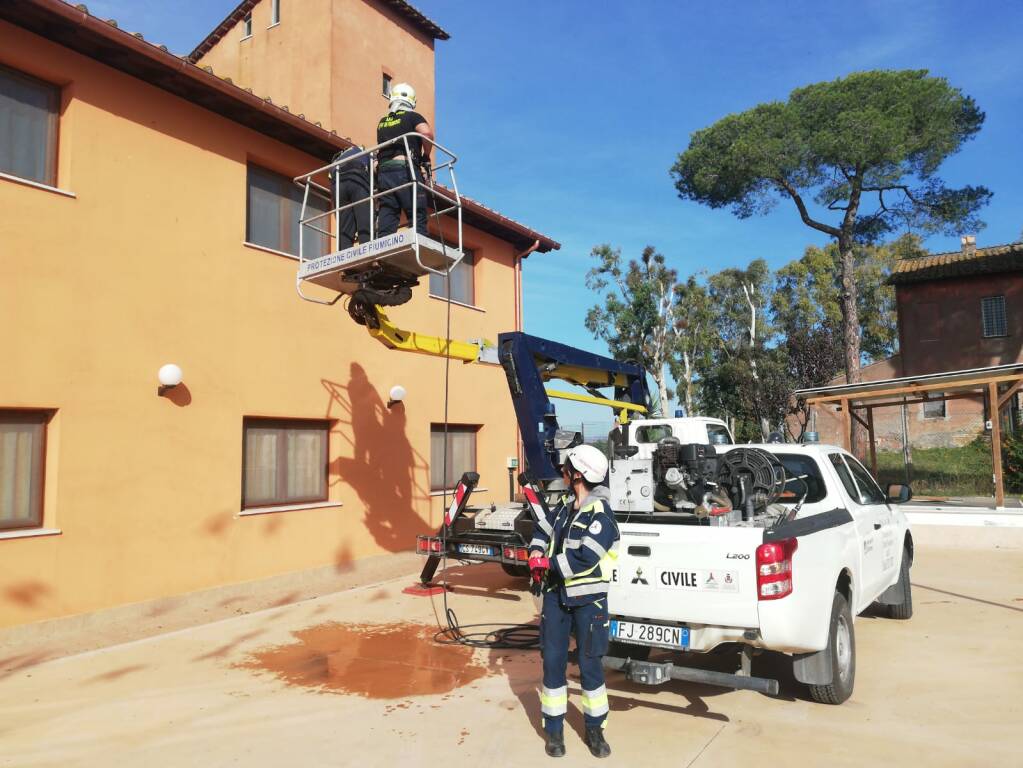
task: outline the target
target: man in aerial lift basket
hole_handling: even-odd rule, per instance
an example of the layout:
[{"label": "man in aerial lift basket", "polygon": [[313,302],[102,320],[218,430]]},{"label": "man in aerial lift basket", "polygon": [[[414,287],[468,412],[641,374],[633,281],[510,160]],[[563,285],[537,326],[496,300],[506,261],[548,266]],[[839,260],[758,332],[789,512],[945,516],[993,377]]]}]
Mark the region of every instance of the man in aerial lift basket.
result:
[{"label": "man in aerial lift basket", "polygon": [[[395,142],[379,150],[377,179],[380,191],[396,190],[379,198],[377,237],[396,233],[403,210],[411,225],[413,214],[413,194],[416,198],[415,228],[420,234],[427,235],[426,196],[422,186],[418,185],[395,189],[412,181],[405,142]],[[383,143],[409,133],[417,133],[432,141],[433,135],[429,124],[423,116],[414,111],[416,104],[415,90],[406,82],[392,87],[388,113],[381,118],[377,127],[377,143]],[[431,141],[424,142],[417,137],[410,137],[407,141],[416,180],[422,182],[424,165],[428,173],[432,147]]]}]

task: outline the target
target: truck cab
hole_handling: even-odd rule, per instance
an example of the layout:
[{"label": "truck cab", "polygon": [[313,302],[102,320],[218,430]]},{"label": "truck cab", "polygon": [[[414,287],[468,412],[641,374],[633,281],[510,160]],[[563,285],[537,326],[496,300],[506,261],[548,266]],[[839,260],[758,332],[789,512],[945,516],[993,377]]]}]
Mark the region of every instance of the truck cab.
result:
[{"label": "truck cab", "polygon": [[703,444],[726,445],[734,444],[734,440],[725,422],[719,419],[707,417],[677,417],[673,418],[650,418],[634,419],[621,428],[625,444],[639,448],[634,458],[644,460],[650,460],[659,442],[665,438],[674,437],[684,444]]}]

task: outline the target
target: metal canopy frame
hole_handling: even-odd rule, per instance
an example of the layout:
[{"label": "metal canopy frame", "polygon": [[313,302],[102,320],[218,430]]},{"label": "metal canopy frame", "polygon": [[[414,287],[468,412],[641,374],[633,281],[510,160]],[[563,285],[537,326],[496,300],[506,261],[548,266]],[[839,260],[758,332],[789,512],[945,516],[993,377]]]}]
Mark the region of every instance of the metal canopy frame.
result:
[{"label": "metal canopy frame", "polygon": [[[876,408],[960,399],[981,395],[986,399],[992,426],[991,435],[993,477],[996,507],[1003,507],[1005,499],[1003,470],[1001,458],[1001,413],[1023,386],[1023,362],[1004,365],[851,384],[843,384],[795,391],[794,395],[810,406],[836,405],[842,413],[843,426],[842,433],[843,445],[847,450],[851,449],[853,423],[854,419],[868,429],[871,466],[876,476],[877,464],[873,413]],[[931,395],[940,392],[940,397]]]}]

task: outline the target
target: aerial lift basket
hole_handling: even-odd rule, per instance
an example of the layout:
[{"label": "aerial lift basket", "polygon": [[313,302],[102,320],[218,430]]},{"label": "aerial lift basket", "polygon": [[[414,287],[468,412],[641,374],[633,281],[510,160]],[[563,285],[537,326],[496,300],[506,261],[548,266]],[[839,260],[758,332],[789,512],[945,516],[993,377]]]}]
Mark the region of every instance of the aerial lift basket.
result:
[{"label": "aerial lift basket", "polygon": [[[302,191],[299,246],[299,265],[295,287],[302,299],[321,304],[335,304],[343,295],[351,295],[363,285],[361,277],[369,270],[381,271],[411,280],[430,274],[447,275],[463,258],[462,233],[462,206],[455,174],[456,155],[430,139],[417,133],[410,133],[366,149],[295,178],[295,182]],[[330,179],[339,179],[346,165],[365,161],[367,155],[370,159],[369,187],[370,241],[339,249],[338,237],[342,212],[364,204],[365,200],[340,204],[340,184],[332,184]],[[395,233],[378,236],[377,203],[382,196],[406,188],[412,188],[413,214],[408,228],[401,228]],[[382,193],[377,187],[373,169],[380,150],[394,144],[401,145],[411,181]],[[416,172],[410,138],[432,144],[435,163],[428,178]],[[429,220],[435,223],[436,237],[419,233],[413,226],[418,214],[419,191],[424,191],[430,209]],[[304,283],[312,283],[336,292],[332,299],[317,298],[303,292]],[[454,238],[441,235],[442,217],[452,217],[455,223]]]}]

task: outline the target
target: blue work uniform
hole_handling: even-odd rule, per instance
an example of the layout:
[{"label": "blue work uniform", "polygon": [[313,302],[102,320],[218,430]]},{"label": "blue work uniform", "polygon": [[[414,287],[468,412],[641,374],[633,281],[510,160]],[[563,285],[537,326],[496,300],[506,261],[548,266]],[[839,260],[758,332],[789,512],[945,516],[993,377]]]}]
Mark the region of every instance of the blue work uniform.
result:
[{"label": "blue work uniform", "polygon": [[543,596],[540,629],[541,652],[543,659],[543,684],[541,702],[544,730],[551,734],[562,733],[568,703],[566,670],[570,635],[575,635],[582,686],[582,706],[586,728],[604,728],[609,708],[602,664],[609,642],[609,620],[607,610],[607,594],[613,562],[617,557],[619,532],[608,501],[609,493],[606,487],[598,486],[584,499],[577,512],[574,508],[574,497],[565,495],[551,511],[549,518],[537,525],[530,548],[544,550],[550,562],[547,584]]}]

